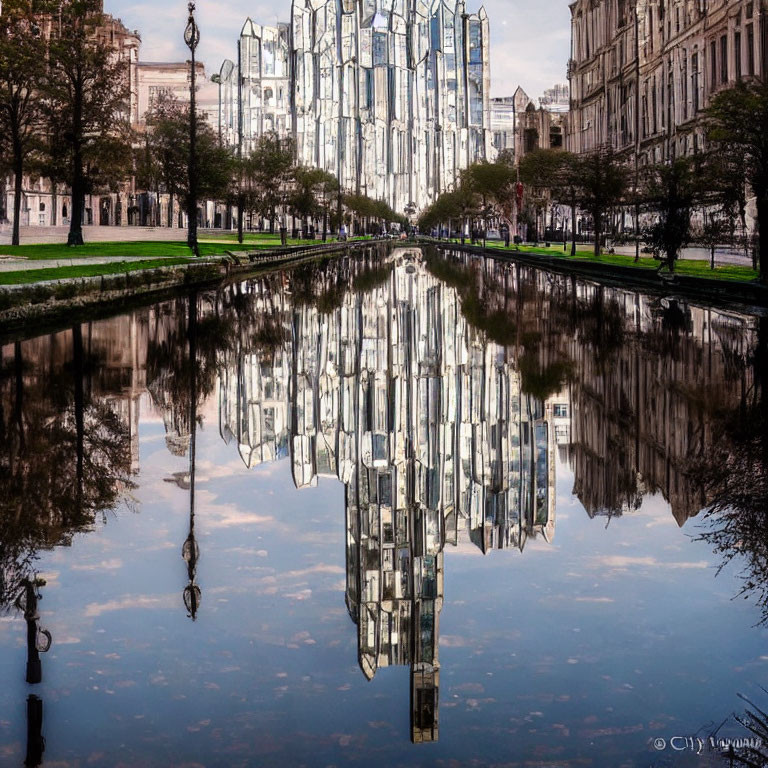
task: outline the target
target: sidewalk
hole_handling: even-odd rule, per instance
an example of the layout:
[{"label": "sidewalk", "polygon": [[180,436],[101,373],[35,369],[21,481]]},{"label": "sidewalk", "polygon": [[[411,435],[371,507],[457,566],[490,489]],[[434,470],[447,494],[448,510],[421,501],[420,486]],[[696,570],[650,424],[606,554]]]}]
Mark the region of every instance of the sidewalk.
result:
[{"label": "sidewalk", "polygon": [[[180,241],[186,239],[186,229],[151,227],[83,226],[83,235],[85,242],[148,241]],[[29,226],[20,228],[20,244],[55,243],[66,243],[69,230],[68,226]],[[11,244],[11,228],[4,226],[0,230],[0,257],[2,253],[2,246]],[[226,233],[225,229],[216,231]],[[205,232],[201,230],[201,238]]]}]

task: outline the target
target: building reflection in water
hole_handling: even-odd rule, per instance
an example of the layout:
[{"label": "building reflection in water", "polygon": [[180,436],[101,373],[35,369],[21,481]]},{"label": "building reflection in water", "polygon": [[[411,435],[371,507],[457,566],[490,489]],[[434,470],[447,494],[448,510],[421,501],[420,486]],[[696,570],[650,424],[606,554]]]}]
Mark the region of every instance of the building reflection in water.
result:
[{"label": "building reflection in water", "polygon": [[508,349],[485,340],[463,317],[455,291],[431,274],[416,251],[397,249],[380,271],[382,283],[370,292],[350,292],[329,313],[312,304],[284,308],[290,331],[266,358],[256,350],[221,370],[220,411],[222,435],[236,438],[247,466],[289,455],[296,487],[315,486],[320,476],[336,477],[345,484],[347,586],[345,603],[357,627],[359,665],[369,680],[382,666],[411,666],[412,738],[415,742],[438,740],[439,616],[443,601],[443,551],[446,544],[456,545],[465,537],[485,553],[494,548],[519,547],[538,535],[551,542],[555,531],[553,406],[567,415],[567,398],[543,402],[522,391],[520,373]]},{"label": "building reflection in water", "polygon": [[[551,542],[555,532],[555,453],[574,471],[573,491],[589,515],[613,518],[636,510],[647,494],[662,494],[679,525],[711,504],[734,513],[714,544],[725,556],[761,551],[765,530],[756,511],[765,496],[765,429],[756,437],[755,426],[765,424],[768,320],[744,314],[706,309],[497,261],[403,249],[374,251],[274,274],[54,334],[0,346],[0,606],[12,605],[38,550],[67,544],[123,498],[138,470],[139,405],[161,415],[170,452],[189,459],[189,468],[170,479],[190,496],[190,519],[184,548],[187,612],[194,617],[199,607],[194,491],[196,426],[204,403],[217,392],[221,437],[236,444],[247,467],[288,458],[297,488],[314,487],[320,477],[335,477],[345,485],[346,606],[357,627],[360,666],[368,679],[389,664],[411,666],[412,740],[429,741],[439,737],[439,634],[445,545],[523,549],[533,537]],[[749,584],[768,606],[765,557],[752,557]],[[748,504],[729,491],[741,487],[755,489]]]}]

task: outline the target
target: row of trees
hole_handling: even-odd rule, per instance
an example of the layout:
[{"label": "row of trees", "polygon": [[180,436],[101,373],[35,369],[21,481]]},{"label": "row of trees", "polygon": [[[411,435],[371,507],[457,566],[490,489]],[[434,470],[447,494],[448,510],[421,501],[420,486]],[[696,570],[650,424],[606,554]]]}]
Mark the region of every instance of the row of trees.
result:
[{"label": "row of trees", "polygon": [[131,147],[128,122],[128,89],[124,64],[115,59],[111,45],[97,33],[102,17],[98,0],[73,0],[61,4],[46,0],[5,0],[0,18],[0,171],[12,173],[14,182],[13,243],[18,244],[23,177],[28,172],[66,185],[72,192],[71,227],[68,240],[70,244],[82,244],[81,222],[86,195],[98,186],[113,186],[124,177],[131,164]]},{"label": "row of trees", "polygon": [[[289,214],[300,221],[305,232],[317,222],[325,240],[329,230],[338,230],[347,211],[347,218],[356,217],[365,231],[371,228],[371,222],[406,222],[387,204],[362,195],[343,193],[336,176],[322,169],[295,165],[295,148],[291,139],[281,137],[273,132],[259,136],[248,154],[221,146],[214,132],[203,120],[199,119],[197,137],[199,193],[202,198],[222,201],[237,209],[238,239],[243,242],[245,220],[262,219],[268,221],[270,234],[277,229],[283,214]],[[189,115],[186,106],[171,97],[159,99],[147,116],[148,129],[137,157],[137,182],[142,188],[169,195],[169,209],[173,207],[173,199],[187,194],[187,172]]]},{"label": "row of trees", "polygon": [[[188,105],[169,97],[158,99],[146,117],[147,131],[137,135],[130,126],[127,66],[103,32],[104,17],[98,0],[70,0],[61,4],[48,0],[5,0],[0,18],[0,176],[14,176],[13,244],[18,244],[24,177],[43,177],[72,191],[69,245],[83,244],[82,223],[86,194],[114,191],[133,176],[139,189],[168,195],[168,220],[170,224],[175,200],[182,200],[189,216],[198,215],[189,209],[190,111]],[[342,196],[336,177],[319,169],[295,167],[293,144],[273,134],[262,136],[248,155],[223,147],[216,132],[198,115],[195,172],[198,198],[220,201],[237,208],[238,237],[242,241],[245,218],[266,218],[273,233],[279,215],[290,213],[304,223],[322,221],[323,234],[341,224],[344,204],[349,215],[364,221],[404,221],[385,204],[357,195]],[[154,214],[159,225],[159,207]]]},{"label": "row of trees", "polygon": [[[761,281],[768,283],[768,84],[742,83],[715,96],[706,114],[709,151],[634,170],[608,146],[578,156],[561,150],[538,150],[523,157],[516,167],[509,156],[503,154],[496,163],[474,164],[463,173],[456,189],[442,196],[419,217],[422,230],[457,222],[463,229],[470,222],[492,218],[505,220],[512,229],[515,216],[522,211],[521,193],[524,188],[527,205],[538,213],[551,201],[571,208],[572,254],[576,252],[577,211],[587,213],[593,221],[595,255],[599,255],[610,212],[629,208],[650,225],[634,234],[643,240],[658,259],[672,271],[682,248],[694,241],[707,245],[713,254],[716,245],[734,237],[738,228],[745,234],[748,192],[755,197],[757,213],[756,259],[759,263]],[[695,230],[692,223],[694,211],[703,211],[703,225]]]}]

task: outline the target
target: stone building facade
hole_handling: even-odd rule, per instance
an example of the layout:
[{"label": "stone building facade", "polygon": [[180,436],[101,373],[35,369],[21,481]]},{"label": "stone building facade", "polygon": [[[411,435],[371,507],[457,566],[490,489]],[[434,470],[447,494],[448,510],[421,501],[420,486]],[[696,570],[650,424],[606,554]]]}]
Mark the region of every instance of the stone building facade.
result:
[{"label": "stone building facade", "polygon": [[697,152],[704,144],[702,114],[714,93],[743,79],[765,76],[768,45],[768,3],[764,0],[610,0],[578,0],[571,4],[571,58],[568,66],[572,105],[566,148],[580,154],[608,144],[631,157],[637,154],[639,165],[655,162]]},{"label": "stone building facade", "polygon": [[[103,13],[102,23],[94,32],[100,39],[109,43],[116,59],[124,65],[129,97],[126,116],[134,130],[141,134],[146,128],[146,114],[159,95],[169,95],[183,103],[189,101],[189,62],[140,62],[141,39],[138,31],[128,29],[119,18]],[[185,216],[177,200],[171,213],[166,200],[160,201],[157,195],[138,189],[132,179],[128,179],[116,190],[86,195],[83,225],[119,226],[153,224],[152,210],[162,211],[159,223],[163,226],[183,226]],[[25,227],[68,227],[70,222],[71,198],[67,188],[46,178],[26,176],[23,183],[20,226]],[[201,113],[209,115],[215,125],[218,109],[217,92],[206,83],[204,64],[197,62],[197,77],[202,86],[198,98]],[[9,230],[13,207],[13,184],[11,179],[0,179],[0,235]],[[55,19],[44,18],[41,25],[43,34],[51,36]]]}]

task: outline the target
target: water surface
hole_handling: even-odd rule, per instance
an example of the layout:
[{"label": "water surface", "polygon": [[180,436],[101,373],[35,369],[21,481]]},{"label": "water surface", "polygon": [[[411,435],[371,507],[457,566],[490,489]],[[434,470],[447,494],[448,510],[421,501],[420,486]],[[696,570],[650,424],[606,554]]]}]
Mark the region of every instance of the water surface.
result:
[{"label": "water surface", "polygon": [[[730,714],[745,710],[739,692],[765,707],[768,663],[764,614],[766,319],[749,313],[722,312],[475,257],[398,249],[306,266],[0,347],[0,727],[0,764],[273,766],[627,766],[720,764],[708,739],[746,735]],[[52,633],[40,683],[27,683],[28,630]],[[23,583],[42,579],[37,620]],[[701,749],[672,749],[676,736],[703,738]],[[42,726],[28,715],[30,693],[42,701]]]}]

